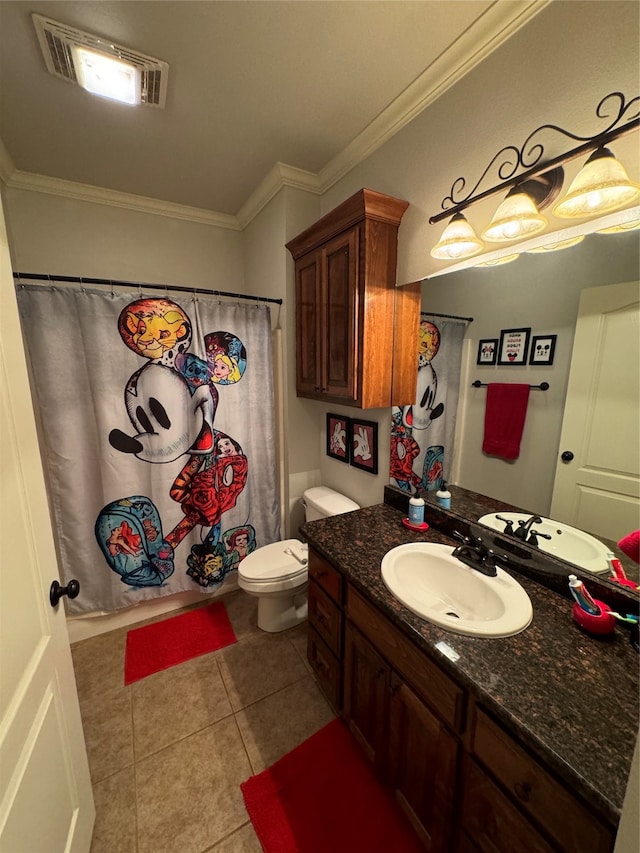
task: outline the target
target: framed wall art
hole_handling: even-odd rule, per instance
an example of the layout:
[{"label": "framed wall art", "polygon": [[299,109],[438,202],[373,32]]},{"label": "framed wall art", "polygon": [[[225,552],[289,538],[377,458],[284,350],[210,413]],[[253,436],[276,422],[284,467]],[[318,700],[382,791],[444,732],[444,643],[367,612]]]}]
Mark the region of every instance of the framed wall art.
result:
[{"label": "framed wall art", "polygon": [[378,423],[352,418],[350,423],[351,427],[350,438],[350,465],[373,474],[378,474]]},{"label": "framed wall art", "polygon": [[557,335],[553,334],[551,335],[541,335],[532,337],[529,365],[551,365],[553,364]]},{"label": "framed wall art", "polygon": [[350,419],[345,416],[327,413],[326,418],[326,454],[333,458],[346,463],[350,462]]},{"label": "framed wall art", "polygon": [[477,365],[495,365],[496,363],[498,347],[498,339],[481,339],[478,344],[477,361]]},{"label": "framed wall art", "polygon": [[527,328],[507,329],[501,331],[498,353],[498,365],[526,365],[531,327]]}]

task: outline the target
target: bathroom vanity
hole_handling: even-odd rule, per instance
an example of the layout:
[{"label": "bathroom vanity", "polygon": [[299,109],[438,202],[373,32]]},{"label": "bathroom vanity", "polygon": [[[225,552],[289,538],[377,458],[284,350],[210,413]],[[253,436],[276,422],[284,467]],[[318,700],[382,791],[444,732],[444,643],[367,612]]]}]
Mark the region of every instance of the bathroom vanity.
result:
[{"label": "bathroom vanity", "polygon": [[[446,631],[414,615],[390,593],[381,579],[380,564],[388,550],[406,542],[425,541],[453,545],[450,525],[461,526],[461,517],[438,510],[426,515],[430,530],[418,533],[401,526],[405,512],[386,503],[304,525],[301,531],[310,544],[308,657],[320,685],[336,711],[340,713],[382,780],[391,787],[428,851],[435,853],[544,853],[608,853],[612,851],[638,728],[638,658],[623,627],[609,638],[597,639],[583,633],[571,619],[571,599],[524,575],[516,575],[533,604],[533,623],[518,635],[495,639],[471,637]],[[482,507],[474,508],[472,518],[482,515]]]}]

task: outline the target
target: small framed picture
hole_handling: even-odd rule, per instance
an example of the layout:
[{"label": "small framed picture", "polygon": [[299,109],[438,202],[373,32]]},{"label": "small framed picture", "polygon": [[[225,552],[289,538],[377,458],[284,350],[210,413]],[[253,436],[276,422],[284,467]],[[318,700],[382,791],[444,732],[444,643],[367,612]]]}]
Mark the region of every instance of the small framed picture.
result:
[{"label": "small framed picture", "polygon": [[498,365],[526,365],[531,328],[506,329],[501,331],[498,355]]},{"label": "small framed picture", "polygon": [[477,365],[496,365],[498,346],[498,339],[481,339],[478,344],[477,361]]},{"label": "small framed picture", "polygon": [[326,414],[326,454],[333,458],[346,463],[350,462],[350,456],[349,451],[350,419],[347,417],[330,413]]},{"label": "small framed picture", "polygon": [[373,474],[378,474],[378,423],[351,418],[350,445],[350,465]]},{"label": "small framed picture", "polygon": [[541,335],[532,337],[529,365],[553,365],[557,336],[554,334],[552,335]]}]

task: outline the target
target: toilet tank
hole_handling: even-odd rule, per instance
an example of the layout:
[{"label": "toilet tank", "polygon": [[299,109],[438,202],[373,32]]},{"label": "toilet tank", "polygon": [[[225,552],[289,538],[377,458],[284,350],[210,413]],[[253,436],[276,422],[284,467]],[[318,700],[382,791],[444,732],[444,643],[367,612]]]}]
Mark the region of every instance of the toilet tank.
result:
[{"label": "toilet tank", "polygon": [[360,508],[358,504],[345,496],[327,487],[321,486],[308,489],[303,494],[302,502],[305,508],[305,518],[307,522],[330,516],[337,515],[358,509]]}]

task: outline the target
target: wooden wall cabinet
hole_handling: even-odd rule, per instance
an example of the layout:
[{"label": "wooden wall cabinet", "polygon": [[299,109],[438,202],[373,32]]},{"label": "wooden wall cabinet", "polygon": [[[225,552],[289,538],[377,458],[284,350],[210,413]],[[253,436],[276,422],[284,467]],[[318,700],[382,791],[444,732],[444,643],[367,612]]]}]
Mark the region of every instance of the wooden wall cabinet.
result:
[{"label": "wooden wall cabinet", "polygon": [[340,713],[382,781],[390,787],[427,851],[434,853],[594,853],[611,853],[616,833],[498,723],[467,692],[395,627],[366,597],[348,583],[340,571],[311,548],[309,552],[309,658],[320,685],[335,709]]},{"label": "wooden wall cabinet", "polygon": [[420,302],[420,282],[396,288],[397,231],[408,202],[363,188],[286,245],[295,261],[296,293],[296,387],[298,396],[367,409],[415,403],[415,393]]}]

